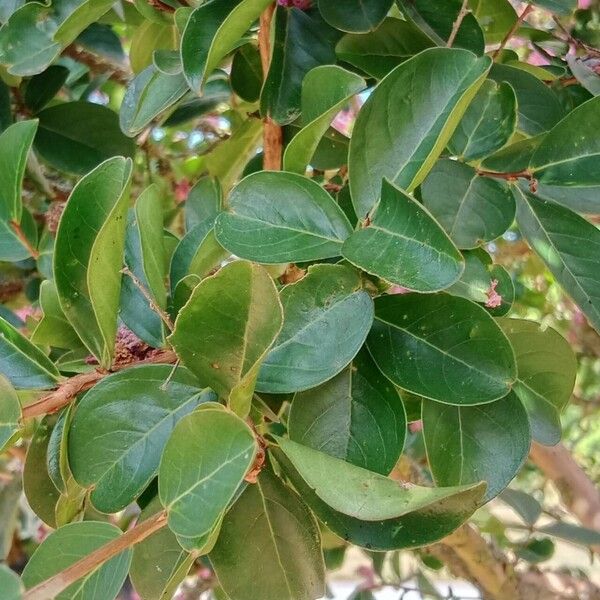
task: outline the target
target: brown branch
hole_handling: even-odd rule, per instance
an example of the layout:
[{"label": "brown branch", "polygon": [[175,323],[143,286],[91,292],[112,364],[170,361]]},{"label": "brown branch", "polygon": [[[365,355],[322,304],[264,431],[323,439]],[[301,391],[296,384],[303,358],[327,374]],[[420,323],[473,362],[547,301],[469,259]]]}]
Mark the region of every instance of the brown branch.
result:
[{"label": "brown branch", "polygon": [[446,45],[448,48],[452,47],[462,23],[467,14],[470,12],[468,6],[470,0],[463,0],[462,5],[455,21],[454,21],[452,29]]},{"label": "brown branch", "polygon": [[520,178],[523,178],[528,180],[532,180],[533,176],[531,172],[527,170],[512,172],[500,172],[477,169],[477,173],[479,176],[495,178],[507,180],[514,181]]},{"label": "brown branch", "polygon": [[109,74],[109,78],[113,81],[122,85],[127,85],[132,77],[132,74],[122,66],[114,64],[98,56],[87,51],[77,44],[72,44],[65,49],[63,53],[73,59],[87,66],[93,72],[101,74]]},{"label": "brown branch", "polygon": [[28,251],[32,257],[36,260],[39,258],[39,252],[33,247],[31,243],[27,237],[24,233],[19,223],[11,219],[10,225],[15,235],[23,245]]},{"label": "brown branch", "polygon": [[[567,448],[562,444],[552,447],[547,447],[534,443],[531,449],[530,458],[536,465],[556,487],[565,506],[585,527],[595,530],[600,530],[600,492],[583,470],[577,463]],[[600,551],[597,546],[594,551]]]},{"label": "brown branch", "polygon": [[523,23],[525,19],[533,9],[533,4],[528,4],[519,16],[511,29],[507,33],[501,42],[499,47],[495,50],[492,56],[492,59],[496,59],[505,47],[508,42],[515,33]]},{"label": "brown branch", "polygon": [[117,538],[109,542],[64,570],[26,591],[23,597],[24,600],[51,600],[75,582],[91,573],[104,563],[134,545],[141,542],[163,527],[167,524],[167,513],[163,511],[149,518]]},{"label": "brown branch", "polygon": [[[36,402],[27,406],[22,409],[22,418],[26,419],[56,412],[70,403],[79,394],[91,388],[105,377],[111,374],[111,371],[94,371],[73,376],[64,382],[55,390],[46,395]],[[171,364],[177,362],[177,357],[173,351],[163,350],[151,357],[140,361],[120,366],[116,364],[112,371],[117,371],[141,364]]]},{"label": "brown branch", "polygon": [[[270,116],[264,117],[263,134],[263,150],[264,154],[263,167],[266,170],[281,170],[283,148],[283,135],[282,128],[274,122]],[[260,27],[258,37],[259,48],[264,78],[267,79],[271,58],[271,50],[270,46],[271,28],[272,22],[276,7],[275,3],[273,3],[262,12],[260,19]]]}]

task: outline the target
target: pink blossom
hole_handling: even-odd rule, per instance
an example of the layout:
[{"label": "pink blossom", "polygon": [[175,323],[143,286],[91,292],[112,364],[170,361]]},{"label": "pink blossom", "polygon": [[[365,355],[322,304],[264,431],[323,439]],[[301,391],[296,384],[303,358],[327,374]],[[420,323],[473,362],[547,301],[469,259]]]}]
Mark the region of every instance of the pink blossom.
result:
[{"label": "pink blossom", "polygon": [[417,433],[423,430],[423,425],[422,420],[419,420],[409,423],[409,429],[411,433]]},{"label": "pink blossom", "polygon": [[307,10],[311,8],[312,4],[312,0],[278,0],[278,5],[286,7],[295,7],[301,10]]},{"label": "pink blossom", "polygon": [[486,293],[488,299],[484,306],[491,308],[496,308],[502,305],[502,296],[496,292],[496,288],[498,284],[498,280],[493,279],[491,282],[490,287]]}]

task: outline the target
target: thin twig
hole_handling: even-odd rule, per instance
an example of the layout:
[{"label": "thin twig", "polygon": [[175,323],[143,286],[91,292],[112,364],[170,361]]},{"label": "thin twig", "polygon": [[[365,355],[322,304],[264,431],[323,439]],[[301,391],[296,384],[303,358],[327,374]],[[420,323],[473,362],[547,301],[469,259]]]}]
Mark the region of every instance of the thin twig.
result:
[{"label": "thin twig", "polygon": [[[266,116],[264,120],[263,131],[263,150],[264,154],[263,167],[266,170],[281,170],[283,148],[283,137],[282,128],[274,122],[270,116]],[[273,3],[262,12],[260,19],[260,27],[258,37],[259,48],[264,79],[266,80],[269,70],[271,58],[271,49],[270,39],[272,22],[276,7],[275,3]]]},{"label": "thin twig", "polygon": [[[91,388],[105,377],[111,374],[111,371],[93,371],[76,375],[63,382],[57,389],[51,392],[36,402],[22,408],[22,418],[24,419],[36,417],[56,412],[71,402],[79,394]],[[141,364],[171,364],[177,362],[177,355],[172,351],[168,350],[164,350],[146,359],[121,366],[117,365],[113,367],[113,371],[118,371]]]},{"label": "thin twig", "polygon": [[567,43],[571,43],[587,51],[591,55],[598,57],[600,56],[600,50],[592,46],[590,46],[582,41],[574,37],[570,31],[564,27],[564,26],[557,17],[553,14],[552,18],[554,22],[563,33],[567,36],[567,40],[561,40]]},{"label": "thin twig", "polygon": [[168,524],[166,512],[163,511],[149,518],[117,538],[109,542],[55,575],[26,591],[23,597],[24,600],[51,600],[71,585],[77,581],[93,572],[104,563],[136,544],[141,542]]},{"label": "thin twig", "polygon": [[107,60],[87,51],[79,45],[72,44],[63,51],[65,55],[87,66],[92,72],[102,74],[108,74],[111,80],[123,85],[127,85],[132,77],[132,73],[124,67],[120,65],[112,63]]},{"label": "thin twig", "polygon": [[131,278],[132,282],[148,302],[150,307],[161,319],[171,332],[175,326],[169,316],[158,306],[148,290],[145,287],[139,279],[126,265],[120,272]]},{"label": "thin twig", "polygon": [[33,247],[31,243],[27,237],[24,233],[19,223],[11,219],[10,225],[14,233],[19,240],[28,251],[32,257],[36,260],[39,258],[39,252]]},{"label": "thin twig", "polygon": [[527,4],[525,8],[521,13],[514,24],[512,28],[508,31],[506,35],[501,42],[499,47],[495,50],[492,56],[492,59],[496,59],[505,47],[508,42],[523,23],[525,19],[533,9],[533,5]]},{"label": "thin twig", "polygon": [[532,173],[526,170],[514,172],[499,172],[477,169],[477,174],[481,176],[502,179],[512,181],[522,178],[529,180],[532,180]]},{"label": "thin twig", "polygon": [[452,30],[446,44],[448,48],[452,47],[462,23],[467,14],[470,12],[468,6],[469,0],[463,0],[462,5],[455,21],[453,24]]}]

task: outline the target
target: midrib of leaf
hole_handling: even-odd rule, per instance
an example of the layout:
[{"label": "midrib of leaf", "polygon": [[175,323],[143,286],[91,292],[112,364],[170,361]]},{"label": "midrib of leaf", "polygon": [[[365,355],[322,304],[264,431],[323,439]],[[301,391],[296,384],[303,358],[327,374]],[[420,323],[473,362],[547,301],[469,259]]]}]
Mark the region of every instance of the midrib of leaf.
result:
[{"label": "midrib of leaf", "polygon": [[487,373],[467,363],[463,360],[436,346],[422,338],[396,324],[391,323],[379,317],[375,316],[375,319],[385,324],[394,329],[397,329],[412,337],[416,340],[426,345],[435,350],[435,351],[448,357],[454,361],[460,363],[469,369],[478,373],[482,378],[495,383],[499,382],[507,385],[510,383],[490,377]]},{"label": "midrib of leaf", "polygon": [[[10,339],[4,335],[4,333],[0,328],[0,339],[5,341],[8,346],[14,349],[13,354],[9,355],[7,359],[15,355],[19,355],[25,358],[30,363],[32,363],[49,376],[55,381],[59,380],[60,375],[58,371],[54,372],[50,371],[47,367],[43,365],[34,358],[30,356]],[[46,359],[45,355],[42,356]],[[38,349],[34,347],[36,350]]]},{"label": "midrib of leaf", "polygon": [[291,598],[294,598],[294,594],[291,588],[287,575],[287,570],[284,566],[279,549],[276,539],[275,533],[270,519],[269,512],[266,505],[265,497],[260,480],[260,477],[256,485],[257,485],[266,520],[272,540],[274,550],[287,588]]}]

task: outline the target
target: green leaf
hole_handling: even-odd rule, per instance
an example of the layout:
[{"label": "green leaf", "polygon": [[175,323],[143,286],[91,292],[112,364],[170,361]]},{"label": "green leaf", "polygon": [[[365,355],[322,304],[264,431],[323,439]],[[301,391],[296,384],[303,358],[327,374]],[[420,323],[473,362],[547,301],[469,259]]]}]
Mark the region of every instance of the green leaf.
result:
[{"label": "green leaf", "polygon": [[262,69],[262,65],[259,51],[256,45],[251,42],[240,47],[236,52],[232,61],[231,72],[231,86],[234,92],[241,98],[247,102],[255,103],[259,100],[264,78]]},{"label": "green leaf", "polygon": [[474,0],[469,3],[478,22],[484,33],[486,44],[496,44],[501,42],[517,21],[517,14],[509,0]]},{"label": "green leaf", "polygon": [[287,144],[283,159],[284,169],[288,171],[304,174],[318,146],[321,139],[328,129],[330,123],[335,116],[352,97],[362,91],[366,85],[364,80],[357,75],[334,65],[324,65],[313,69],[305,77],[302,84],[302,120],[305,127]]},{"label": "green leaf", "polygon": [[59,65],[52,65],[41,73],[31,78],[27,83],[23,97],[26,105],[34,114],[42,109],[51,101],[64,85],[70,73],[66,67]]},{"label": "green leaf", "polygon": [[193,11],[188,21],[182,36],[181,45],[181,52],[183,71],[191,89],[200,94],[208,76],[220,63],[239,43],[240,39],[258,18],[263,10],[269,5],[271,0],[211,0]]},{"label": "green leaf", "polygon": [[435,165],[421,186],[421,193],[423,204],[438,221],[456,245],[462,249],[474,248],[499,237],[508,230],[514,220],[516,208],[512,193],[505,183],[488,177],[481,177],[473,167],[450,159],[441,159]]},{"label": "green leaf", "polygon": [[[16,233],[14,228],[14,224],[0,218],[0,261],[15,262],[27,259],[31,256],[30,248],[26,246]],[[37,225],[28,209],[24,207],[21,219],[20,228],[28,241],[30,246],[34,248],[37,246]]]},{"label": "green leaf", "polygon": [[[484,250],[480,248],[463,252],[465,263],[465,270],[460,280],[446,290],[450,294],[462,297],[485,306],[489,313],[495,316],[503,316],[509,311],[513,303],[515,295],[515,288],[510,275],[504,267],[493,263],[491,256]],[[497,302],[490,303],[494,298]],[[493,295],[494,291],[498,296]]]},{"label": "green leaf", "polygon": [[540,198],[553,201],[581,214],[600,214],[600,186],[578,187],[553,186],[542,184],[538,184],[536,196]]},{"label": "green leaf", "polygon": [[483,404],[504,397],[510,390],[516,378],[516,367],[514,353],[506,337],[490,315],[481,307],[465,299],[446,294],[424,295],[414,293],[379,297],[375,302],[375,321],[367,341],[369,350],[379,368],[397,386],[426,398],[457,406]]},{"label": "green leaf", "polygon": [[477,58],[469,52],[461,49],[433,48],[424,51],[397,67],[381,81],[362,108],[356,121],[350,147],[349,167],[351,193],[357,215],[362,216],[369,212],[379,197],[382,178],[386,177],[409,193],[421,183],[446,145],[459,121],[482,83],[490,66],[490,58]]},{"label": "green leaf", "polygon": [[145,129],[152,121],[179,101],[189,89],[186,81],[182,73],[170,74],[162,73],[151,64],[134,78],[128,86],[120,108],[119,117],[120,128],[124,134],[131,137],[135,136]]},{"label": "green leaf", "polygon": [[187,369],[177,368],[170,378],[173,368],[169,365],[141,365],[110,375],[89,391],[78,405],[69,433],[69,460],[75,478],[80,485],[92,488],[90,499],[97,509],[106,513],[116,513],[134,501],[156,474],[164,447],[178,421],[202,403],[215,400],[217,396],[209,390],[201,391],[195,378]]},{"label": "green leaf", "polygon": [[16,389],[45,389],[53,387],[59,378],[59,372],[51,360],[38,348],[20,333],[16,328],[0,317],[0,374],[4,375]]},{"label": "green leaf", "polygon": [[291,441],[277,438],[280,448],[273,450],[277,460],[303,499],[327,527],[337,535],[353,544],[372,550],[382,551],[426,545],[442,538],[462,524],[477,509],[485,491],[485,484],[445,488],[427,488],[399,482],[368,471]]},{"label": "green leaf", "polygon": [[519,172],[527,169],[534,152],[547,133],[543,133],[532,137],[523,139],[512,143],[496,152],[483,160],[480,166],[484,169],[497,172]]},{"label": "green leaf", "polygon": [[347,34],[337,43],[336,52],[339,59],[363,71],[370,76],[379,79],[383,78],[394,68],[412,56],[433,45],[430,39],[412,23],[393,18],[386,18],[376,30],[367,34]]},{"label": "green leaf", "polygon": [[79,101],[58,104],[47,108],[38,113],[39,127],[34,143],[37,153],[54,168],[71,173],[84,174],[96,167],[105,160],[117,155],[132,157],[135,152],[135,143],[123,135],[119,128],[118,117],[113,111],[102,105]]},{"label": "green leaf", "polygon": [[549,538],[535,538],[530,538],[520,544],[516,545],[516,552],[517,556],[531,563],[536,564],[542,562],[551,558],[554,553],[554,544]]},{"label": "green leaf", "polygon": [[357,354],[352,363],[336,376],[318,387],[295,395],[292,404],[288,424],[289,437],[294,441],[366,469],[385,475],[389,474],[397,463],[403,448],[406,431],[406,416],[403,404],[396,389],[378,370],[367,352],[365,348]]},{"label": "green leaf", "polygon": [[274,21],[275,35],[271,63],[261,95],[261,113],[265,116],[269,116],[278,123],[284,125],[292,122],[299,116],[301,107],[301,93],[302,83],[306,74],[318,65],[336,64],[335,46],[342,34],[323,20],[317,8],[313,8],[306,11],[277,5]]},{"label": "green leaf", "polygon": [[21,600],[23,596],[24,587],[19,576],[5,565],[0,565],[0,589],[2,589],[3,596],[3,600]]},{"label": "green leaf", "polygon": [[504,489],[520,470],[528,456],[531,438],[527,414],[519,398],[513,392],[500,400],[479,406],[451,406],[424,400],[422,408],[423,432],[428,461],[437,485],[446,486],[469,484],[484,480],[488,483],[484,500],[489,501]]},{"label": "green leaf", "polygon": [[[181,310],[177,318],[174,331],[169,340],[184,364],[197,375],[202,382],[210,386],[221,396],[227,399],[235,412],[247,417],[259,368],[268,350],[275,340],[282,326],[282,309],[273,280],[264,268],[244,261],[237,261],[224,267],[215,275],[206,279],[195,288],[188,302]],[[197,335],[197,331],[202,331],[202,336]]]},{"label": "green leaf", "polygon": [[123,257],[127,210],[129,202],[129,186],[132,170],[132,162],[119,156],[103,163],[79,181],[72,192],[61,219],[57,234],[54,252],[54,277],[63,312],[83,342],[105,368],[111,367],[117,324],[121,278],[120,273]]},{"label": "green leaf", "polygon": [[319,0],[318,3],[319,10],[324,19],[332,26],[342,31],[357,33],[364,33],[375,30],[382,22],[393,4],[393,0],[339,0],[336,2],[331,2],[327,0]]},{"label": "green leaf", "polygon": [[424,207],[384,178],[382,186],[381,197],[369,214],[368,224],[351,235],[343,245],[342,254],[349,261],[367,272],[408,289],[423,292],[439,291],[451,285],[458,280],[464,269],[464,262],[460,253],[448,236]]},{"label": "green leaf", "polygon": [[597,267],[596,256],[600,246],[600,232],[596,227],[577,214],[552,202],[539,199],[532,194],[515,186],[515,194],[517,198],[517,222],[521,231],[534,251],[538,254],[559,283],[578,305],[587,317],[591,326],[600,332],[600,273]]},{"label": "green leaf", "polygon": [[498,82],[507,82],[513,88],[517,98],[518,114],[518,129],[529,136],[534,136],[548,131],[562,119],[565,113],[556,94],[538,78],[525,70],[512,66],[495,63],[490,72],[490,78]]},{"label": "green leaf", "polygon": [[20,428],[21,412],[21,406],[16,393],[9,381],[4,376],[0,375],[0,394],[2,401],[0,404],[0,452],[8,445]]},{"label": "green leaf", "polygon": [[219,181],[224,194],[228,193],[233,185],[237,182],[247,163],[256,153],[258,147],[262,140],[262,134],[263,130],[262,123],[259,119],[248,118],[233,132],[232,136],[217,146],[206,158],[206,167],[208,174]]},{"label": "green leaf", "polygon": [[508,83],[503,82],[498,84],[490,80],[486,80],[465,113],[448,144],[450,151],[465,160],[469,161],[483,158],[506,145],[514,134],[517,116],[517,103],[514,91]]},{"label": "green leaf", "polygon": [[574,543],[586,546],[595,546],[600,545],[600,532],[596,530],[591,529],[566,522],[555,522],[537,529],[538,532]]},{"label": "green leaf", "polygon": [[511,507],[524,521],[527,525],[534,525],[542,513],[542,507],[538,501],[530,495],[519,490],[507,488],[501,492],[498,498]]},{"label": "green leaf", "polygon": [[507,336],[515,352],[517,362],[518,376],[514,389],[527,410],[533,436],[538,442],[548,445],[554,445],[560,441],[561,434],[560,413],[568,403],[574,387],[577,370],[577,361],[569,343],[555,330],[550,327],[543,329],[538,323],[520,319],[499,319],[498,323]]},{"label": "green leaf", "polygon": [[568,55],[566,59],[570,69],[573,74],[582,86],[593,95],[596,96],[600,95],[600,76],[593,70],[593,60],[588,62],[586,59],[578,58],[574,56]]},{"label": "green leaf", "polygon": [[594,97],[576,108],[554,127],[542,141],[531,158],[530,168],[535,178],[542,183],[563,186],[591,186],[600,185],[600,175],[598,167],[600,163],[600,141],[595,133],[600,127],[600,97]]},{"label": "green leaf", "polygon": [[66,318],[60,304],[58,295],[55,284],[50,280],[44,280],[41,284],[39,298],[40,305],[43,311],[43,316],[32,333],[31,338],[31,342],[44,346],[51,346],[66,349],[82,348],[82,343],[76,332]]},{"label": "green leaf", "polygon": [[28,448],[23,471],[23,490],[29,506],[38,517],[51,528],[57,528],[55,508],[60,497],[60,493],[55,486],[48,472],[47,461],[47,453],[53,426],[56,421],[56,416],[46,416],[39,423],[33,435]]},{"label": "green leaf", "polygon": [[[255,485],[249,485],[225,516],[218,540],[209,557],[221,585],[231,600],[245,600],[252,598],[287,600],[311,600],[325,594],[324,568],[319,530],[314,517],[299,496],[287,487],[271,471],[263,471]],[[262,562],[270,566],[256,577],[256,555],[254,549],[259,549]]]},{"label": "green leaf", "polygon": [[13,221],[20,223],[23,209],[21,196],[23,179],[28,155],[38,124],[36,120],[29,120],[15,123],[4,130],[0,136],[0,220],[5,221]]},{"label": "green leaf", "polygon": [[253,433],[243,420],[218,405],[194,412],[182,419],[175,428],[164,450],[159,469],[159,497],[168,514],[168,526],[175,534],[187,539],[204,537],[213,530],[241,484],[246,473],[253,463],[257,447]]},{"label": "green leaf", "polygon": [[215,217],[206,217],[204,222],[194,226],[182,239],[177,246],[171,259],[170,274],[171,289],[174,296],[178,285],[188,275],[195,275],[200,279],[206,277],[212,269],[216,267],[230,255],[216,240],[213,226]]},{"label": "green leaf", "polygon": [[352,228],[344,214],[328,193],[316,183],[298,174],[283,172],[267,172],[263,171],[246,176],[232,191],[227,202],[227,211],[218,216],[215,225],[215,232],[218,243],[237,256],[262,263],[273,264],[315,260],[339,256],[343,242],[351,234]]},{"label": "green leaf", "polygon": [[359,274],[346,266],[321,264],[310,267],[305,277],[296,283],[285,287],[280,295],[284,310],[284,324],[277,340],[264,361],[258,377],[257,391],[271,393],[284,393],[302,391],[316,386],[332,378],[351,362],[363,344],[372,322],[373,314],[373,304],[371,298],[362,288]]},{"label": "green leaf", "polygon": [[[175,593],[177,588],[186,576],[196,559],[195,553],[190,553],[184,550],[179,543],[176,536],[167,528],[162,528],[140,543],[134,545],[130,574],[131,581],[138,594],[145,600],[169,600]],[[142,522],[162,509],[159,498],[155,497],[141,512],[138,522]]]},{"label": "green leaf", "polygon": [[[104,545],[121,537],[121,530],[110,523],[93,521],[86,521],[66,525],[51,533],[36,550],[25,567],[22,577],[26,588],[29,589],[57,574]],[[131,560],[131,550],[127,549],[98,567],[56,596],[57,600],[77,600],[81,598],[88,600],[115,600],[126,578]]]},{"label": "green leaf", "polygon": [[[131,38],[131,42],[129,52],[129,61],[132,71],[137,75],[153,63],[153,56],[156,51],[164,50],[173,52],[177,57],[180,53],[175,50],[176,44],[175,42],[178,38],[174,27],[170,23],[145,20],[135,30]],[[181,64],[179,64],[179,70],[181,73]]]},{"label": "green leaf", "polygon": [[198,181],[190,190],[184,206],[185,216],[185,229],[187,233],[195,226],[203,222],[207,218],[212,217],[213,221],[223,208],[223,204],[222,191],[218,180],[210,177],[202,177]]},{"label": "green leaf", "polygon": [[[399,0],[398,4],[407,19],[416,24],[437,46],[446,46],[462,6],[462,0],[447,0],[443,3],[432,3],[428,0]],[[469,11],[462,19],[452,45],[455,47],[467,49],[479,55],[483,55],[485,47],[484,35],[476,17]]]}]

